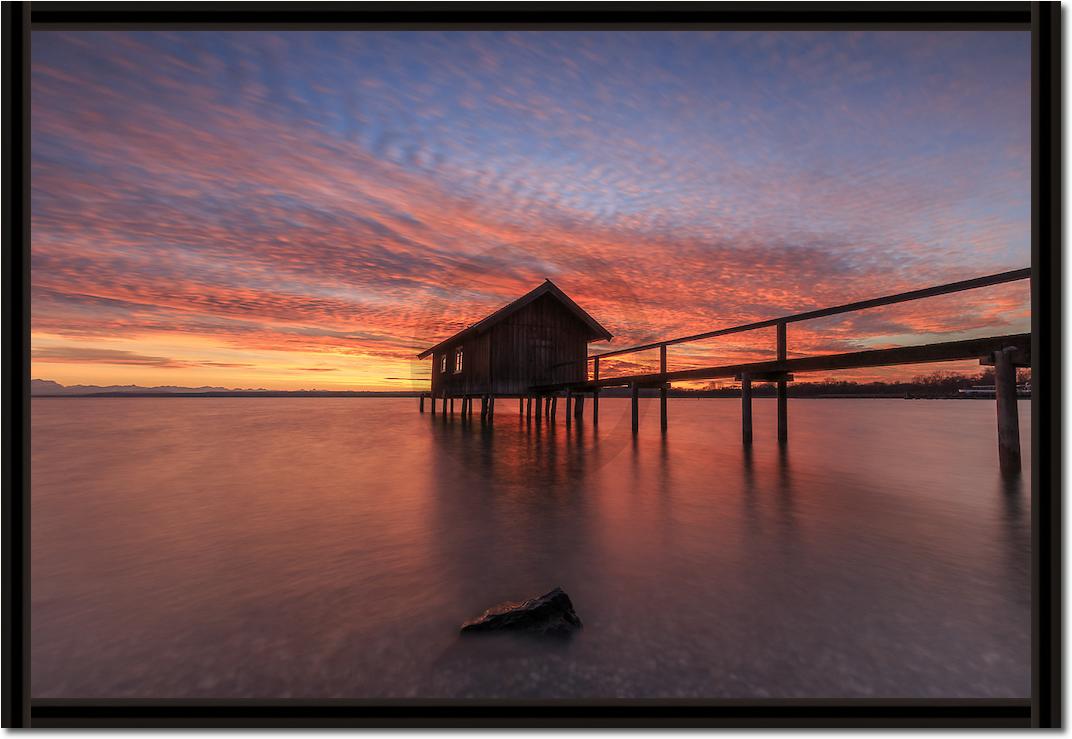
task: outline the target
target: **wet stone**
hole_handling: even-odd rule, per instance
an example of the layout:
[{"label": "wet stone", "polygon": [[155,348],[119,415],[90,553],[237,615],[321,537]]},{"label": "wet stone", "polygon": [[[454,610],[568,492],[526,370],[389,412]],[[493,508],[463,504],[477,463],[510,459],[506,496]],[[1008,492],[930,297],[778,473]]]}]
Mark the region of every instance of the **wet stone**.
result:
[{"label": "wet stone", "polygon": [[463,634],[487,632],[509,632],[564,636],[572,633],[583,626],[575,611],[569,596],[560,588],[556,588],[546,594],[520,603],[510,602],[502,603],[487,610],[480,616],[464,623],[460,629]]}]

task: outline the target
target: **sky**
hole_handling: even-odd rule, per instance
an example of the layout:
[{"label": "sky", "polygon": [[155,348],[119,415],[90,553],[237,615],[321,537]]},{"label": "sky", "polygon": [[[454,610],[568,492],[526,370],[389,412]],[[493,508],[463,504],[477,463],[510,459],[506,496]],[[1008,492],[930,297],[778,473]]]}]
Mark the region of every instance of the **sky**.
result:
[{"label": "sky", "polygon": [[[426,389],[431,366],[414,355],[550,279],[615,335],[608,350],[1030,265],[1030,73],[1028,32],[197,32],[34,32],[32,37],[31,304],[32,376],[71,384],[210,385],[237,388]],[[1029,286],[1021,282],[789,326],[789,357],[1029,331]],[[774,357],[773,329],[669,348],[670,370]],[[978,371],[976,362],[856,371],[797,379],[895,379],[943,369]],[[657,352],[601,363],[601,377],[655,365]]]}]

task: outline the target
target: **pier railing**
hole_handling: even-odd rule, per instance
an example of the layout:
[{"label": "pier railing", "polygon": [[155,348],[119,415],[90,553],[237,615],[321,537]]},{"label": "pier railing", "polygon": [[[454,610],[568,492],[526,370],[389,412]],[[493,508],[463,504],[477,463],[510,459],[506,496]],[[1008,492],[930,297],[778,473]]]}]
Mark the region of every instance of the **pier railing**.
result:
[{"label": "pier railing", "polygon": [[[660,363],[659,374],[667,374],[667,347],[727,335],[760,329],[776,327],[777,336],[776,343],[777,360],[783,362],[787,360],[787,324],[912,301],[1028,279],[1031,275],[1031,268],[1024,268],[905,292],[777,317],[659,341],[589,355],[586,360],[592,364],[590,375],[596,384],[600,381],[599,360],[656,349],[660,349]],[[606,382],[618,378],[601,378]],[[622,380],[627,380],[632,376],[623,376]],[[689,379],[687,376],[673,379]]]}]

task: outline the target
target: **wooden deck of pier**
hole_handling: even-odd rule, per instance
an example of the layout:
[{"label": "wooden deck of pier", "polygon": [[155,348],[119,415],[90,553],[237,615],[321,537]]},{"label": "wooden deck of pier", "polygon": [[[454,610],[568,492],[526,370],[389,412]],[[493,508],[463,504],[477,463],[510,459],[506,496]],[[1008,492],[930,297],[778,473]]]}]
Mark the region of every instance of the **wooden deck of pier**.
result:
[{"label": "wooden deck of pier", "polygon": [[[639,424],[638,399],[641,388],[658,388],[660,392],[660,427],[665,431],[668,427],[667,394],[672,382],[727,378],[741,381],[743,442],[752,443],[752,383],[769,381],[777,385],[777,434],[780,442],[788,441],[788,383],[801,373],[976,359],[995,368],[999,454],[1002,471],[1017,472],[1021,466],[1016,398],[1016,367],[1030,367],[1031,334],[1025,333],[825,355],[788,358],[787,326],[793,323],[1029,279],[1032,271],[1027,268],[824,308],[591,355],[587,359],[592,366],[586,380],[535,385],[519,399],[519,413],[531,417],[534,405],[536,419],[541,420],[541,404],[548,419],[555,420],[558,397],[564,396],[566,422],[583,417],[584,397],[592,397],[592,422],[598,424],[598,405],[600,390],[611,387],[631,387],[632,427],[635,434]],[[667,369],[667,346],[771,327],[776,327],[775,360],[677,370]],[[660,352],[659,372],[600,378],[600,359],[656,349]],[[494,407],[494,397],[482,402],[482,418],[490,420]]]}]

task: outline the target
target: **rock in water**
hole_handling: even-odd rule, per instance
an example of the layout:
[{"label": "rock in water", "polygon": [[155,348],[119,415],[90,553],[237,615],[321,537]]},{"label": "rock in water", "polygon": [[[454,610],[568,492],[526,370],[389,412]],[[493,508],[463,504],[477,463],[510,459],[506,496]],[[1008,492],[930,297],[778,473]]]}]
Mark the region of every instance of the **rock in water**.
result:
[{"label": "rock in water", "polygon": [[461,628],[462,633],[508,631],[554,635],[566,635],[581,627],[582,623],[575,612],[569,596],[559,587],[541,596],[519,603],[509,602],[501,604],[487,610],[479,617],[463,624]]}]

